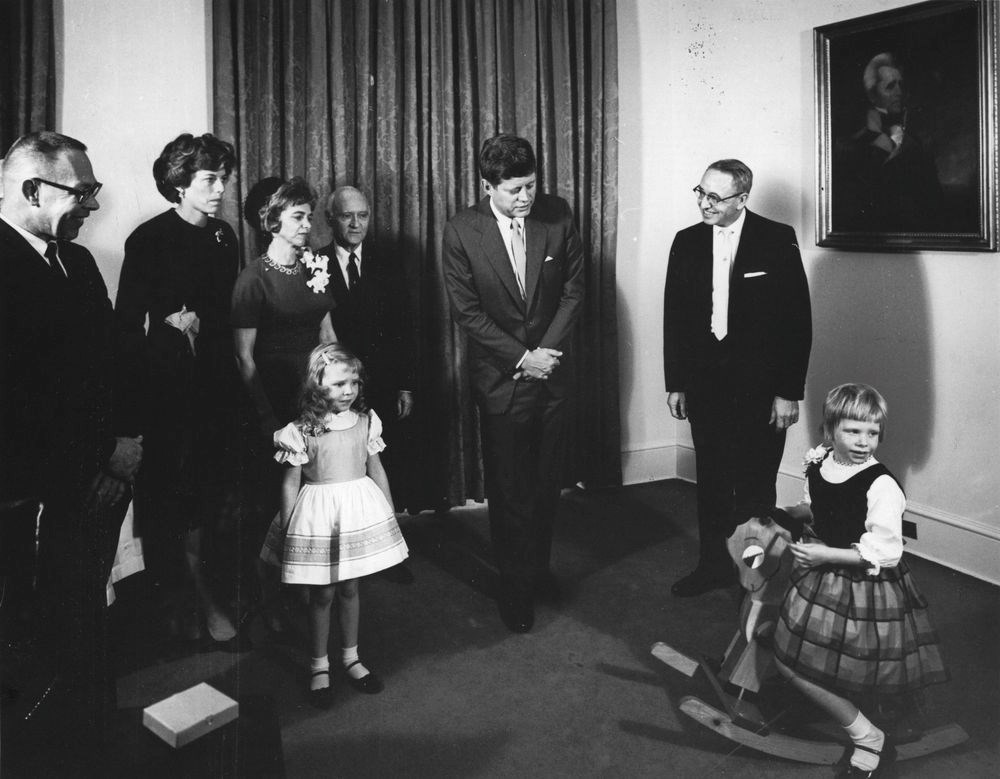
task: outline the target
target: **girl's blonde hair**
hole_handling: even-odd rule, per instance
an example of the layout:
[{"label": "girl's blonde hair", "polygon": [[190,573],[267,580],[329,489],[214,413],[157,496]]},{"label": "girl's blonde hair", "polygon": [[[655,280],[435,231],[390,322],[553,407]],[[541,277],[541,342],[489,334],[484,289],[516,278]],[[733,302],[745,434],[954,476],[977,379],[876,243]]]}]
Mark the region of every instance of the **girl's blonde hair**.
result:
[{"label": "girl's blonde hair", "polygon": [[325,430],[324,424],[327,416],[334,411],[334,404],[321,384],[327,368],[335,364],[341,364],[356,372],[359,378],[358,395],[350,408],[360,413],[367,413],[368,409],[364,396],[365,375],[362,363],[355,355],[338,343],[332,343],[316,347],[309,356],[306,378],[299,399],[299,417],[296,425],[307,435],[317,435]]},{"label": "girl's blonde hair", "polygon": [[856,420],[879,424],[879,441],[884,438],[887,415],[887,403],[880,393],[869,385],[858,383],[845,383],[831,389],[825,399],[823,409],[823,434],[827,440],[832,440],[837,423],[844,420]]}]

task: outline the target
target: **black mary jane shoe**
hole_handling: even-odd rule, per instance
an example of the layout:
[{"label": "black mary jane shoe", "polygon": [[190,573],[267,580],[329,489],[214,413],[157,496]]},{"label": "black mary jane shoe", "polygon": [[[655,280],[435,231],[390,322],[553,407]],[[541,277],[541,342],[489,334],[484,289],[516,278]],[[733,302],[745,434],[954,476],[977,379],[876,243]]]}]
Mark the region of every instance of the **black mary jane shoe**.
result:
[{"label": "black mary jane shoe", "polygon": [[[886,777],[896,761],[897,754],[894,742],[887,733],[882,748],[878,750],[859,744],[855,744],[851,746],[841,763],[840,769],[836,775],[838,779],[842,777],[858,777],[874,779],[878,777]],[[869,771],[853,766],[850,762],[850,752],[856,748],[879,756],[879,762],[874,770]]]},{"label": "black mary jane shoe", "polygon": [[355,690],[367,694],[376,694],[383,691],[384,685],[380,679],[371,671],[361,678],[355,678],[349,672],[350,668],[361,663],[360,659],[345,666],[345,674],[348,681]]},{"label": "black mary jane shoe", "polygon": [[[310,689],[308,692],[308,703],[315,708],[324,710],[328,709],[332,706],[334,698],[332,684],[326,687],[317,689]],[[322,675],[329,675],[329,670],[322,670],[312,672],[312,678]]]}]

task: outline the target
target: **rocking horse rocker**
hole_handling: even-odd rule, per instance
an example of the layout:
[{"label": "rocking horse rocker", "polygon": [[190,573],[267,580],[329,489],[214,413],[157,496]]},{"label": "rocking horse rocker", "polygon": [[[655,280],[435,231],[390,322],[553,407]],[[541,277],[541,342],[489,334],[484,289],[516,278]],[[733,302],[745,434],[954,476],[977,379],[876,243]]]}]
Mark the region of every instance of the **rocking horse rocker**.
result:
[{"label": "rocking horse rocker", "polygon": [[[740,610],[740,627],[729,644],[720,667],[704,659],[695,660],[663,643],[652,646],[652,655],[691,678],[701,669],[707,678],[718,700],[720,709],[692,695],[681,698],[680,710],[725,738],[764,753],[795,761],[820,765],[834,765],[841,761],[850,742],[836,739],[832,731],[827,738],[811,738],[793,734],[780,726],[787,709],[766,715],[762,712],[768,692],[773,692],[774,686],[765,684],[778,674],[770,641],[778,621],[781,603],[788,588],[793,564],[789,543],[804,537],[811,540],[808,526],[782,509],[774,509],[769,517],[751,519],[738,527],[727,543],[745,593]],[[896,761],[924,756],[967,741],[967,733],[956,723],[922,731],[896,729],[892,733]],[[821,725],[819,731],[829,730]]]}]

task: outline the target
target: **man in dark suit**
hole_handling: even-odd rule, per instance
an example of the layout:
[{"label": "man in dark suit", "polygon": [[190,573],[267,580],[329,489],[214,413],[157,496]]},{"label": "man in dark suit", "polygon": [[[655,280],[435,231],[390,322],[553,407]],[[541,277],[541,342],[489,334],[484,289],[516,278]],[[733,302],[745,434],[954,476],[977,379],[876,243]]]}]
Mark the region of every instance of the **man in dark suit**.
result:
[{"label": "man in dark suit", "polygon": [[333,231],[334,241],[317,252],[330,258],[331,288],[336,305],[330,316],[338,339],[361,359],[368,377],[366,395],[371,406],[389,423],[407,418],[413,410],[416,381],[408,302],[399,265],[393,258],[379,254],[373,245],[365,244],[371,216],[368,198],[355,187],[344,186],[335,190],[328,199],[326,215]]},{"label": "man in dark suit", "polygon": [[[371,219],[371,211],[367,197],[359,190],[349,185],[336,189],[329,197],[326,208],[326,217],[333,231],[334,241],[317,252],[330,258],[331,290],[336,304],[330,315],[337,338],[361,360],[367,376],[365,391],[367,401],[383,420],[385,441],[389,444],[383,456],[390,476],[399,476],[403,464],[399,456],[404,446],[405,431],[400,423],[411,415],[414,405],[416,343],[409,314],[410,308],[400,265],[394,258],[378,252],[371,242],[365,242]],[[410,583],[414,578],[404,562],[383,572],[383,576],[399,583]],[[397,489],[396,496],[404,495],[409,491]]]},{"label": "man in dark suit", "polygon": [[443,242],[445,280],[455,320],[467,335],[473,389],[481,407],[491,534],[500,576],[499,610],[506,627],[515,632],[528,632],[534,620],[534,597],[556,596],[557,588],[549,567],[552,531],[569,441],[569,405],[573,384],[573,362],[569,350],[571,330],[582,309],[584,290],[582,245],[568,204],[558,197],[536,193],[536,165],[533,151],[526,139],[501,134],[484,142],[478,162],[486,195],[479,203],[456,214],[446,225]]},{"label": "man in dark suit", "polygon": [[[22,559],[34,557],[34,528],[41,504],[36,572],[39,592],[33,615],[50,690],[32,720],[61,722],[58,740],[101,738],[114,707],[114,683],[107,643],[106,586],[129,493],[129,482],[141,462],[141,440],[112,436],[111,401],[113,318],[105,284],[89,251],[71,242],[91,212],[99,207],[96,197],[101,185],[96,180],[83,143],[53,132],[37,132],[16,140],[2,165],[3,199],[0,205],[0,373],[0,460],[3,464],[0,489],[4,534],[13,533],[13,552]],[[18,529],[26,520],[30,528],[30,542],[18,544]],[[26,694],[24,703],[30,707],[38,698]]]},{"label": "man in dark suit", "polygon": [[678,232],[671,249],[665,289],[664,318],[664,374],[670,412],[675,418],[690,420],[697,461],[697,498],[700,544],[699,562],[694,571],[673,584],[672,593],[683,598],[736,582],[725,541],[739,523],[766,515],[776,502],[776,474],[782,456],[787,428],[797,422],[811,344],[811,314],[807,283],[793,229],[746,210],[753,173],[739,160],[721,160],[709,166],[695,192],[703,222]]}]

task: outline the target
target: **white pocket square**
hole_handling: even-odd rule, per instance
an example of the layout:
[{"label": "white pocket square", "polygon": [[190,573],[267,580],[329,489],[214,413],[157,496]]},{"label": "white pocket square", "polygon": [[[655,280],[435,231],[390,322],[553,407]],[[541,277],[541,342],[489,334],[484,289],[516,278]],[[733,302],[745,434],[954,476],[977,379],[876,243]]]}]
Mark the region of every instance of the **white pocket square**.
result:
[{"label": "white pocket square", "polygon": [[551,256],[546,256],[544,262],[548,262],[556,260],[555,259],[555,258]]},{"label": "white pocket square", "polygon": [[757,271],[755,272],[745,273],[743,277],[746,278],[750,278],[759,277],[767,275],[767,273],[763,271]]}]

